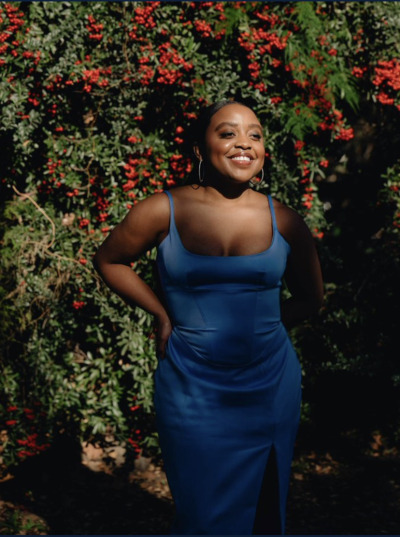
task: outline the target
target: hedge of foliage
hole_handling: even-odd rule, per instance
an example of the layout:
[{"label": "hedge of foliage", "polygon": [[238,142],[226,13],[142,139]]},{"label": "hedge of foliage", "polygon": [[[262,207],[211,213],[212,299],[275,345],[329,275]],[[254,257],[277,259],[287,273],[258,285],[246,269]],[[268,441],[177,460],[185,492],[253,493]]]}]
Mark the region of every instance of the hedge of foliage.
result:
[{"label": "hedge of foliage", "polygon": [[[400,187],[400,66],[399,55],[400,5],[396,2],[0,2],[0,136],[1,224],[0,339],[2,343],[0,385],[0,429],[3,441],[2,460],[8,465],[44,451],[58,433],[69,432],[82,440],[99,441],[109,434],[138,452],[156,445],[152,415],[152,374],[156,364],[153,351],[152,320],[142,311],[129,309],[101,283],[91,267],[91,257],[109,231],[135,203],[149,195],[188,181],[193,163],[186,135],[201,106],[223,98],[236,98],[251,103],[265,128],[267,182],[258,187],[298,210],[310,226],[320,252],[326,284],[326,304],[318,320],[295,329],[292,335],[304,367],[304,420],[335,430],[363,425],[367,428],[382,427],[395,434],[400,430],[400,416],[397,402],[400,368],[391,344],[398,331]],[[135,266],[148,283],[153,279],[155,252],[151,250]]]}]

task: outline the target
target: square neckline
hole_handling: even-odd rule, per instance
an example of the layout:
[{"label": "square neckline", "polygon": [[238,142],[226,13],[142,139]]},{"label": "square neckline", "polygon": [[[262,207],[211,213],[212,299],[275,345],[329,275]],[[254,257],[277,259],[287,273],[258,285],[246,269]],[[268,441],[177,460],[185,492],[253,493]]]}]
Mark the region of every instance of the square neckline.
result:
[{"label": "square neckline", "polygon": [[278,233],[272,199],[268,193],[267,198],[271,216],[272,234],[272,239],[270,245],[265,249],[259,252],[253,254],[231,255],[220,255],[200,254],[192,252],[185,247],[182,240],[175,222],[174,205],[172,193],[166,190],[164,192],[168,196],[170,203],[170,217],[169,230],[167,235],[161,242],[158,247],[161,247],[164,242],[171,236],[172,229],[174,229],[178,243],[183,252],[191,256],[199,258],[208,258],[227,259],[250,258],[267,254],[274,245],[276,236]]}]

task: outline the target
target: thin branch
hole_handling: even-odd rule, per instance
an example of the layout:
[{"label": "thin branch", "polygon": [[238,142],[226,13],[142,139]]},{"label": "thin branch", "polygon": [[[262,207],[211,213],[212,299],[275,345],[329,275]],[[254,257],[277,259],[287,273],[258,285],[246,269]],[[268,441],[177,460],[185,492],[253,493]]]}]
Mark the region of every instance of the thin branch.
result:
[{"label": "thin branch", "polygon": [[53,236],[51,242],[44,248],[48,251],[54,243],[56,239],[56,227],[53,221],[44,210],[37,203],[29,194],[19,192],[15,186],[13,185],[12,187],[15,192],[20,198],[24,199],[28,199],[48,220],[50,223],[52,227],[52,234]]}]

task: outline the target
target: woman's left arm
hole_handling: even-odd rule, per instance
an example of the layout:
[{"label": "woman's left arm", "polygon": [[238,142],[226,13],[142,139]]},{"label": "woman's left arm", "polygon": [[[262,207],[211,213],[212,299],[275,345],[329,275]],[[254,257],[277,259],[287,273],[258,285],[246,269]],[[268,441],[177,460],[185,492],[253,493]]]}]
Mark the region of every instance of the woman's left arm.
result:
[{"label": "woman's left arm", "polygon": [[294,211],[281,205],[277,212],[278,228],[289,244],[291,248],[284,277],[287,286],[291,297],[283,302],[281,308],[281,316],[283,324],[289,329],[305,319],[317,314],[323,304],[323,283],[321,269],[314,239],[302,218]]}]

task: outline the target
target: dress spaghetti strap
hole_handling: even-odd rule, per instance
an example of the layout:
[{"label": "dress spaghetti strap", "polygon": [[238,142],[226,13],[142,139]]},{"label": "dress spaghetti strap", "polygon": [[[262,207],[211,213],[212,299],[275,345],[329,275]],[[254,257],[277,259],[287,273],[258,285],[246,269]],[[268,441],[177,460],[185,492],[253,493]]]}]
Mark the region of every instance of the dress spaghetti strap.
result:
[{"label": "dress spaghetti strap", "polygon": [[271,195],[266,196],[268,197],[269,204],[271,215],[272,220],[273,232],[274,234],[278,231],[275,212],[273,205],[273,201]]},{"label": "dress spaghetti strap", "polygon": [[178,236],[179,239],[179,235],[177,231],[175,222],[174,205],[173,198],[172,194],[168,191],[167,190],[163,192],[167,195],[169,199],[170,211],[169,233],[172,236]]}]

